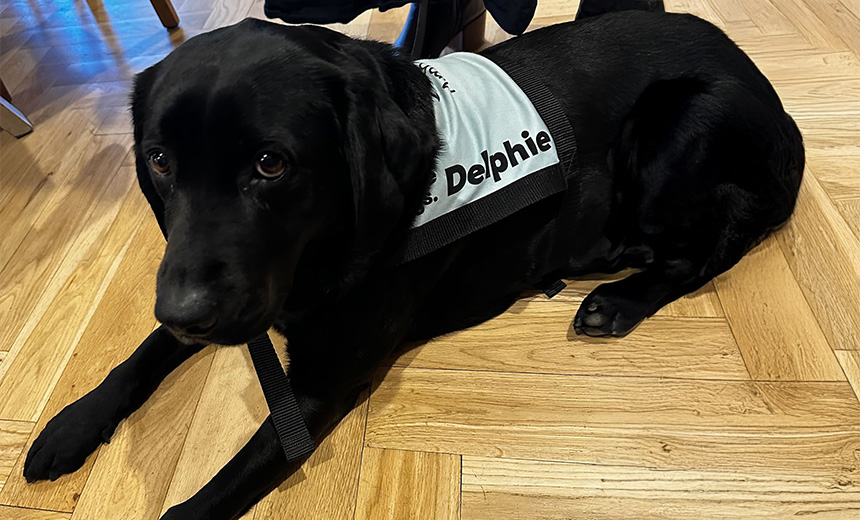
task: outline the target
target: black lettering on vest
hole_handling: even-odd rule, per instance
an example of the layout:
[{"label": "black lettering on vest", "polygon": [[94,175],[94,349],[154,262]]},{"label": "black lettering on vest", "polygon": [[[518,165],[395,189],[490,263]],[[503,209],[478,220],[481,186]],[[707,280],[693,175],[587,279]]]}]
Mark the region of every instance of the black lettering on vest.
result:
[{"label": "black lettering on vest", "polygon": [[[528,130],[521,133],[525,144],[519,143],[513,144],[508,140],[502,142],[503,150],[491,154],[488,150],[482,150],[480,154],[483,164],[479,162],[467,167],[460,164],[455,164],[446,168],[445,173],[447,181],[447,195],[452,196],[461,191],[467,182],[475,187],[491,177],[496,182],[501,181],[501,174],[509,169],[515,167],[541,152],[552,150],[552,137],[545,131],[540,131],[534,138],[530,137]],[[424,204],[429,205],[437,200],[433,198],[425,198]],[[433,181],[437,180],[434,175]]]},{"label": "black lettering on vest", "polygon": [[552,147],[551,143],[551,139],[548,133],[544,131],[542,131],[537,134],[537,144],[538,148],[542,151],[549,151]]},{"label": "black lettering on vest", "polygon": [[[425,74],[436,78],[443,82],[441,89],[443,90],[447,90],[453,94],[457,91],[451,88],[450,89],[450,84],[440,72],[435,68],[427,64],[418,63],[419,69]],[[434,96],[439,100],[438,94],[436,94],[434,89]]]},{"label": "black lettering on vest", "polygon": [[533,140],[529,136],[529,131],[524,131],[520,134],[526,141],[527,146],[533,155],[538,153],[538,149]]},{"label": "black lettering on vest", "polygon": [[[465,184],[466,180],[466,171],[464,167],[458,164],[453,165],[453,166],[446,168],[445,172],[447,180],[448,194],[449,196],[454,194],[461,190]],[[455,180],[455,175],[459,176]]]},{"label": "black lettering on vest", "polygon": [[498,152],[491,155],[491,160],[492,172],[494,180],[498,182],[501,178],[499,174],[503,172],[507,169],[508,165],[507,158],[503,152]]},{"label": "black lettering on vest", "polygon": [[503,143],[510,164],[512,167],[518,165],[519,161],[517,160],[516,153],[520,153],[522,161],[530,157],[525,148],[522,144],[518,144],[511,146],[510,140]]},{"label": "black lettering on vest", "polygon": [[485,168],[480,164],[476,164],[471,166],[468,172],[468,180],[470,184],[476,185],[480,184],[484,179]]}]

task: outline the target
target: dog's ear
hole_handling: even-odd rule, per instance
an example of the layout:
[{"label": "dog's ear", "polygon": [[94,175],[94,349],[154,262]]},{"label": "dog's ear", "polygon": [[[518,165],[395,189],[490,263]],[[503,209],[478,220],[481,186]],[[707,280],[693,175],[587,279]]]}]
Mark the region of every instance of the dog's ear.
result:
[{"label": "dog's ear", "polygon": [[145,152],[141,147],[141,142],[143,135],[143,126],[147,111],[149,93],[155,80],[157,73],[154,66],[148,68],[136,75],[131,98],[131,106],[133,125],[135,163],[137,176],[140,188],[150,205],[165,238],[167,237],[167,233],[165,221],[165,208],[163,200],[156,190],[151,180]]},{"label": "dog's ear", "polygon": [[[435,154],[438,144],[431,101],[414,95],[419,89],[416,84],[427,80],[409,62],[394,56],[388,48],[377,47],[373,42],[356,42],[355,48],[349,49],[353,62],[345,71],[346,106],[342,121],[343,148],[349,171],[355,215],[355,233],[356,247],[360,253],[372,253],[381,249],[392,230],[419,209],[409,202],[419,200],[435,162]],[[391,59],[388,64],[381,61]]]}]

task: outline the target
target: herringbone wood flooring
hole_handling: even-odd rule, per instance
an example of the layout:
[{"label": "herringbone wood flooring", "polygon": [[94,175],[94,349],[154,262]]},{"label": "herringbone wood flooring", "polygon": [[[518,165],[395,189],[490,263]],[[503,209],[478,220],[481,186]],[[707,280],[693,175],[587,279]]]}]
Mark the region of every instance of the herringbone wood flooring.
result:
[{"label": "herringbone wood flooring", "polygon": [[[575,282],[556,299],[526,298],[501,317],[476,328],[433,341],[390,362],[394,366],[376,379],[371,397],[356,408],[297,475],[250,510],[245,519],[427,519],[500,520],[750,518],[860,519],[860,190],[860,0],[666,0],[670,10],[692,12],[719,25],[748,52],[774,84],[804,133],[809,161],[797,211],[789,225],[705,289],[668,307],[623,340],[592,340],[573,336],[569,326],[580,299],[596,282]],[[263,17],[261,0],[176,0],[183,28],[171,34],[163,30],[146,0],[1,0],[0,5],[0,72],[19,107],[36,123],[36,132],[21,140],[0,136],[0,520],[155,520],[164,509],[192,495],[246,441],[267,413],[246,353],[238,348],[208,348],[178,370],[82,469],[57,481],[26,485],[21,475],[24,452],[50,417],[99,382],[153,327],[154,275],[164,245],[134,180],[126,104],[131,74],[156,61],[186,37],[252,16]],[[367,13],[342,29],[354,35],[393,40],[405,15],[402,10]],[[534,27],[574,18],[577,1],[541,0]],[[503,34],[491,25],[488,36],[497,41]]]}]

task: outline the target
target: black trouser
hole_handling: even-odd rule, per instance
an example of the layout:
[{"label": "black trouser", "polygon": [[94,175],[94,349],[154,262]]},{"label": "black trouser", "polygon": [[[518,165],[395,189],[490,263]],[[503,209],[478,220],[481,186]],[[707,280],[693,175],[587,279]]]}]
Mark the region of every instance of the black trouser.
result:
[{"label": "black trouser", "polygon": [[[264,6],[266,17],[279,18],[289,23],[347,23],[365,11],[374,8],[385,10],[402,6],[411,3],[407,0],[266,0]],[[484,0],[487,9],[502,29],[511,34],[520,34],[525,31],[535,12],[537,0]],[[454,0],[429,0],[433,2],[447,3]]]}]

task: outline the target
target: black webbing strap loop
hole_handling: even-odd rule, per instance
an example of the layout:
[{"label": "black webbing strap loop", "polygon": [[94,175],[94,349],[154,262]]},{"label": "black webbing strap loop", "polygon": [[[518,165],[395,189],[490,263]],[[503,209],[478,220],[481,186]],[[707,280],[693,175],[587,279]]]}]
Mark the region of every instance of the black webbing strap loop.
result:
[{"label": "black webbing strap loop", "polygon": [[518,61],[513,61],[503,57],[494,55],[490,59],[494,62],[516,83],[529,99],[549,130],[556,145],[563,174],[568,183],[568,189],[579,189],[577,176],[578,170],[578,164],[577,145],[574,132],[570,122],[562,107],[550,89],[540,81],[539,76],[532,71],[528,64]]},{"label": "black webbing strap loop", "polygon": [[[567,185],[567,189],[562,202],[562,209],[556,221],[556,236],[574,245],[582,234],[576,231],[582,222],[582,199],[584,178],[579,166],[576,138],[571,122],[554,95],[547,86],[540,81],[539,76],[532,71],[530,65],[521,61],[514,62],[499,56],[492,56],[492,60],[496,62],[518,85],[529,98],[550,131],[556,143],[562,170]],[[551,299],[565,288],[566,284],[559,279],[555,280],[544,280],[538,287]]]},{"label": "black webbing strap loop", "polygon": [[248,348],[270,412],[278,436],[285,454],[288,461],[298,459],[313,452],[315,448],[314,443],[305,423],[289,381],[281,365],[268,334],[264,333],[248,343]]},{"label": "black webbing strap loop", "polygon": [[553,298],[565,289],[568,285],[563,281],[559,279],[553,281],[544,287],[542,289],[548,298]]}]

